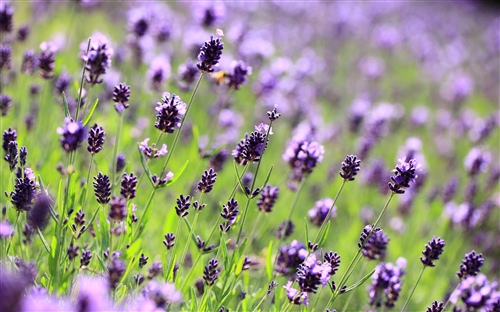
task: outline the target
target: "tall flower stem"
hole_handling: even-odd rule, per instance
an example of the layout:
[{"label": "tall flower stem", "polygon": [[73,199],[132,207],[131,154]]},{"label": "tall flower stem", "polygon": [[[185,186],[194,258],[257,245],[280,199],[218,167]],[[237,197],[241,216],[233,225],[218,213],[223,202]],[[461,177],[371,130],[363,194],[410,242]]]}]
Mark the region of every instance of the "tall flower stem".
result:
[{"label": "tall flower stem", "polygon": [[[85,72],[87,64],[87,61],[85,61],[83,66],[81,78],[79,92],[77,104],[75,118],[75,120],[78,120],[80,109],[82,98],[82,94],[85,78]],[[88,53],[90,48],[91,42],[91,38],[89,38],[88,41],[86,52],[87,53]]]},{"label": "tall flower stem", "polygon": [[416,282],[413,287],[408,298],[407,299],[405,303],[400,311],[402,312],[405,311],[406,308],[417,286],[418,285],[421,278],[426,267],[425,265],[424,265],[418,277]]},{"label": "tall flower stem", "polygon": [[123,120],[123,114],[120,114],[119,119],[117,126],[116,138],[115,139],[113,153],[112,161],[111,184],[111,189],[113,190],[115,186],[116,182],[116,165],[117,167],[116,160],[119,142]]},{"label": "tall flower stem", "polygon": [[[185,258],[187,253],[188,248],[191,241],[191,236],[193,235],[194,231],[200,211],[198,209],[195,213],[195,217],[194,217],[188,237],[187,236],[187,241],[184,248],[181,258],[181,262],[179,263],[184,263]],[[199,202],[201,206],[204,192],[203,194],[201,191],[198,202]]]},{"label": "tall flower stem", "polygon": [[188,113],[192,105],[193,100],[196,94],[202,79],[204,75],[202,72],[198,80],[188,103],[186,107],[186,111],[183,118],[182,119],[180,126],[174,138],[174,140],[171,148],[169,153],[168,154],[166,161],[162,169],[162,172],[160,176],[161,178],[165,173],[166,169],[173,153],[176,147],[186,119],[188,115]]},{"label": "tall flower stem", "polygon": [[[343,287],[344,287],[359,261],[361,256],[361,252],[364,247],[364,243],[359,249],[351,261],[343,276],[342,277],[337,289],[333,293],[326,307],[329,308],[331,304],[333,304],[335,300],[340,294]],[[385,212],[387,208],[395,193],[392,192],[385,205],[383,208],[364,241],[366,243],[377,226]]]}]

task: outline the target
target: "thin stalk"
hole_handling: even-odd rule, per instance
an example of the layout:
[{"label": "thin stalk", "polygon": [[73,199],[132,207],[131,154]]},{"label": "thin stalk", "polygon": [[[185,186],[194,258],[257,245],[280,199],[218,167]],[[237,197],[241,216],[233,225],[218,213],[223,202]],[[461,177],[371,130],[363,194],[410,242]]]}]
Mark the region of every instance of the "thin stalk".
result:
[{"label": "thin stalk", "polygon": [[116,182],[115,180],[116,172],[116,165],[117,167],[116,160],[119,142],[123,120],[123,114],[120,114],[118,123],[117,127],[116,138],[114,143],[114,147],[112,161],[112,169],[111,176],[112,174],[111,185],[111,189],[113,190],[115,186]]},{"label": "thin stalk", "polygon": [[[185,257],[187,253],[188,248],[191,241],[191,237],[193,234],[195,226],[196,226],[197,220],[199,216],[200,211],[198,209],[195,213],[195,218],[194,216],[193,222],[191,226],[191,230],[190,231],[182,254],[181,261],[180,263],[184,263]],[[203,192],[201,192],[199,198],[198,203],[199,201],[200,205],[202,204]]]},{"label": "thin stalk", "polygon": [[457,290],[461,284],[462,283],[462,279],[454,289],[443,306],[443,311],[446,311],[446,309],[448,305],[450,303],[450,299],[454,296],[453,295]]},{"label": "thin stalk", "polygon": [[[18,226],[17,226],[21,211],[17,211],[17,214],[15,222],[13,226],[13,231],[16,231],[18,228]],[[14,236],[12,236],[10,240],[6,250],[6,251],[7,256],[10,249],[10,247],[14,238]]]},{"label": "thin stalk", "polygon": [[[82,98],[82,94],[85,78],[85,72],[87,64],[87,61],[85,61],[84,64],[82,71],[80,86],[77,104],[75,118],[75,120],[78,120],[81,103]],[[90,50],[91,39],[92,38],[89,38],[86,52],[88,54],[89,48]]]},{"label": "thin stalk", "polygon": [[400,311],[403,312],[407,306],[418,284],[422,276],[424,271],[426,268],[426,266],[424,265],[418,277],[416,282],[413,287],[408,298],[407,299],[405,303]]},{"label": "thin stalk", "polygon": [[194,90],[186,107],[186,111],[182,120],[179,128],[174,139],[170,152],[168,154],[167,159],[163,167],[162,172],[160,176],[161,178],[165,173],[166,169],[173,153],[176,147],[181,133],[183,128],[184,123],[186,119],[192,103],[195,96],[199,87],[201,81],[204,75],[204,73],[202,73],[199,78],[197,82]]},{"label": "thin stalk", "polygon": [[[143,170],[140,175],[138,179],[137,186],[138,188],[145,174],[145,171]],[[161,140],[163,133],[161,130],[160,133],[157,139],[155,144],[156,148],[158,148],[160,140]],[[147,158],[146,161],[146,165],[148,165],[150,160],[150,158]]]},{"label": "thin stalk", "polygon": [[[342,312],[346,311],[354,295],[354,291],[351,291],[341,311]],[[367,267],[368,263],[368,261],[365,261],[362,268],[357,275],[356,279],[357,281],[361,279],[363,277],[363,273],[364,273]]]}]

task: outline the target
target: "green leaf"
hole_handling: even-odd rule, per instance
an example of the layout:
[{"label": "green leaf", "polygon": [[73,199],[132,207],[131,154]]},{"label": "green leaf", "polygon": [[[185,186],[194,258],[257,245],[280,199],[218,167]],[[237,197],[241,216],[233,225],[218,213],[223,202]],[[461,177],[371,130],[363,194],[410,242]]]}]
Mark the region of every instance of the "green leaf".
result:
[{"label": "green leaf", "polygon": [[191,233],[191,238],[194,244],[197,244],[197,241],[195,233],[192,230],[192,229],[191,225],[187,219],[188,218],[182,218],[184,221],[188,229],[189,233]]},{"label": "green leaf", "polygon": [[37,232],[45,248],[50,255],[51,253],[51,249],[49,245],[43,235],[39,228],[37,228]]},{"label": "green leaf", "polygon": [[241,181],[241,178],[238,171],[236,161],[233,161],[234,169],[234,170],[236,174],[238,184],[243,193],[248,198],[249,195],[247,194],[246,193],[245,189]]},{"label": "green leaf", "polygon": [[66,96],[65,92],[63,90],[62,95],[63,103],[64,107],[65,117],[67,117],[71,118],[70,114],[69,107]]},{"label": "green leaf", "polygon": [[[127,268],[120,280],[120,283],[123,283],[127,277],[130,272],[132,268],[139,260],[139,255],[142,251],[139,244],[135,244],[137,245],[134,247],[135,252],[134,254],[132,250],[131,252],[132,245],[125,253],[127,259],[133,258],[128,264]],[[139,240],[134,243],[140,243],[140,241]]]},{"label": "green leaf", "polygon": [[127,248],[124,254],[126,260],[127,259],[131,259],[135,257],[139,254],[141,253],[141,245],[142,241],[143,240],[139,239],[136,241]]},{"label": "green leaf", "polygon": [[273,240],[270,240],[267,251],[266,260],[266,271],[268,279],[269,280],[271,280],[273,271],[272,254]]},{"label": "green leaf", "polygon": [[174,174],[174,177],[163,186],[162,187],[168,186],[172,184],[179,179],[187,167],[189,160],[186,160],[184,164],[176,171],[178,172]]},{"label": "green leaf", "polygon": [[87,125],[91,118],[96,108],[99,101],[99,99],[96,99],[89,112],[85,119],[84,118],[83,125],[85,126]]},{"label": "green leaf", "polygon": [[320,240],[319,241],[319,246],[322,246],[326,240],[328,235],[331,224],[330,220],[328,220],[326,226],[325,231],[324,231],[322,236]]},{"label": "green leaf", "polygon": [[148,177],[148,179],[152,186],[155,187],[155,186],[152,180],[152,175],[147,164],[143,153],[141,152],[139,147],[138,146],[138,151],[140,156],[141,164],[145,172]]},{"label": "green leaf", "polygon": [[308,225],[307,218],[304,218],[305,228],[305,236],[306,240],[305,240],[307,244],[309,241],[309,234]]},{"label": "green leaf", "polygon": [[49,271],[51,277],[55,276],[56,272],[59,268],[57,266],[56,256],[57,240],[56,236],[53,236],[51,242],[50,246],[49,261],[48,260],[49,267]]},{"label": "green leaf", "polygon": [[375,270],[374,268],[372,271],[365,276],[359,281],[351,286],[347,288],[345,288],[347,289],[343,292],[339,294],[344,294],[349,292],[355,289],[360,286],[368,279],[374,274]]},{"label": "green leaf", "polygon": [[190,298],[191,302],[190,309],[188,310],[193,311],[198,311],[198,306],[196,296],[194,289],[194,287],[190,287]]},{"label": "green leaf", "polygon": [[265,187],[268,182],[269,179],[274,167],[274,165],[271,165],[270,169],[269,170],[265,180],[263,184],[262,185],[261,189]]},{"label": "green leaf", "polygon": [[224,239],[222,231],[220,233],[220,244],[221,258],[223,259],[224,267],[228,270],[230,270],[229,262],[229,258],[227,252],[227,248],[226,243]]}]

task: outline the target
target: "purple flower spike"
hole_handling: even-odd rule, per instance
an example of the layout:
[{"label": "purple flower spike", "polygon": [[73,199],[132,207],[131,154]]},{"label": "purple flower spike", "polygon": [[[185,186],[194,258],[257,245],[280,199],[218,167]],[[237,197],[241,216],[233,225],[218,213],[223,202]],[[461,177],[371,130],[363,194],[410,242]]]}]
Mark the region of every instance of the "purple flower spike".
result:
[{"label": "purple flower spike", "polygon": [[202,72],[212,72],[214,71],[213,67],[218,65],[221,57],[224,46],[221,40],[223,33],[219,28],[216,32],[217,36],[215,39],[213,35],[210,36],[210,40],[204,43],[199,52],[198,57],[199,62],[197,64],[198,69]]},{"label": "purple flower spike", "polygon": [[398,164],[393,172],[394,172],[394,176],[391,177],[392,182],[388,183],[389,187],[393,193],[398,194],[403,194],[405,191],[405,189],[410,187],[409,183],[411,182],[414,183],[417,177],[416,171],[419,170],[420,166],[415,159],[410,159],[407,163],[405,159],[400,159]]},{"label": "purple flower spike", "polygon": [[69,118],[65,118],[65,125],[57,129],[57,133],[61,135],[60,141],[63,148],[66,152],[70,152],[76,150],[85,139],[87,136],[87,132],[86,128],[81,121],[76,121],[76,122]]}]

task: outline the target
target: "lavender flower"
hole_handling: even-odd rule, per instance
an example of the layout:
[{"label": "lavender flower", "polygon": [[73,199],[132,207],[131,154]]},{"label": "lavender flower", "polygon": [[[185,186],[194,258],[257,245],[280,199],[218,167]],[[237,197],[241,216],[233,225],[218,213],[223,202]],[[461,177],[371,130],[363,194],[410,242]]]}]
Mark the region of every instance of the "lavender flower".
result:
[{"label": "lavender flower", "polygon": [[420,167],[420,166],[415,159],[410,159],[407,163],[405,159],[400,159],[398,164],[393,172],[394,172],[394,176],[391,177],[392,182],[388,183],[389,187],[393,193],[398,194],[403,194],[405,191],[405,189],[410,187],[409,183],[411,182],[415,183],[415,181],[418,176],[416,172]]},{"label": "lavender flower", "polygon": [[276,271],[282,274],[289,275],[294,274],[301,263],[307,258],[308,252],[305,244],[294,239],[291,243],[280,247],[276,262]]},{"label": "lavender flower", "polygon": [[320,285],[326,286],[330,277],[331,267],[330,262],[325,262],[322,264],[318,264],[316,258],[315,254],[311,254],[299,267],[297,271],[297,281],[300,288],[302,292],[315,293]]},{"label": "lavender flower", "polygon": [[163,144],[161,149],[157,148],[155,143],[153,143],[150,147],[148,144],[150,138],[146,138],[146,139],[142,141],[139,145],[139,150],[145,154],[148,158],[157,158],[166,155],[168,151],[167,149],[167,145]]},{"label": "lavender flower", "polygon": [[[320,200],[316,201],[315,205],[308,213],[310,220],[313,224],[317,226],[321,226],[326,219],[332,217],[336,217],[336,206],[333,205],[333,199],[329,198],[325,198]],[[328,214],[332,207],[333,207],[329,216]]]},{"label": "lavender flower", "polygon": [[110,287],[112,290],[116,289],[118,285],[121,278],[125,272],[126,268],[122,261],[119,259],[113,259],[107,267],[108,271],[108,279]]},{"label": "lavender flower", "polygon": [[13,27],[13,18],[14,10],[10,4],[10,3],[6,2],[2,2],[1,4],[0,2],[0,33],[7,32],[5,33],[9,33],[12,31]]},{"label": "lavender flower", "polygon": [[236,220],[239,213],[239,209],[237,209],[238,205],[238,202],[232,198],[228,200],[227,204],[223,205],[221,215],[221,217],[225,219],[227,221],[223,224],[218,225],[222,231],[225,232],[229,231]]},{"label": "lavender flower", "polygon": [[[368,287],[369,302],[370,306],[379,308],[384,303],[385,307],[392,308],[399,297],[402,285],[402,277],[405,273],[406,259],[400,257],[396,262],[397,266],[390,263],[381,263],[375,268],[375,272],[372,276],[372,282]],[[385,301],[383,297],[381,297],[385,295]]]},{"label": "lavender flower", "polygon": [[43,52],[39,55],[37,64],[40,70],[40,76],[45,79],[49,79],[53,77],[53,73],[55,68],[55,49],[52,43],[50,41],[49,43],[43,42],[40,46]]},{"label": "lavender flower", "polygon": [[11,97],[5,94],[0,94],[0,109],[2,116],[7,116],[8,112],[10,109],[12,105],[11,103],[12,99]]},{"label": "lavender flower", "polygon": [[357,159],[357,156],[353,155],[347,155],[345,159],[342,163],[342,168],[339,174],[346,181],[352,181],[354,180],[354,176],[356,176],[358,171],[360,170],[360,164],[361,160]]},{"label": "lavender flower", "polygon": [[106,135],[104,130],[103,127],[96,125],[98,124],[93,124],[95,125],[89,129],[88,140],[88,145],[87,150],[93,155],[98,153],[102,148],[105,141],[105,135]]},{"label": "lavender flower", "polygon": [[21,65],[21,72],[28,75],[32,75],[35,71],[35,70],[38,66],[38,59],[35,54],[36,53],[32,50],[26,50],[23,55],[23,57]]},{"label": "lavender flower", "polygon": [[61,145],[66,152],[71,152],[77,149],[86,137],[87,133],[86,126],[85,128],[80,120],[76,122],[71,119],[67,117],[64,121],[64,126],[57,128],[57,133],[63,136],[60,139]]},{"label": "lavender flower", "polygon": [[136,195],[137,179],[133,172],[129,174],[125,173],[124,172],[121,182],[121,187],[120,194],[127,200],[131,200],[129,199],[135,198]]},{"label": "lavender flower", "polygon": [[71,242],[69,248],[67,249],[67,253],[69,261],[73,261],[78,255],[79,246],[74,246],[73,242]]},{"label": "lavender flower", "polygon": [[282,157],[289,165],[292,171],[290,175],[291,180],[295,182],[299,182],[306,176],[311,173],[318,163],[320,163],[323,159],[324,151],[324,147],[317,142],[295,137],[290,143]]},{"label": "lavender flower", "polygon": [[260,195],[256,203],[259,210],[268,213],[270,213],[279,195],[279,187],[277,186],[272,187],[271,185],[267,184],[262,190]]},{"label": "lavender flower", "polygon": [[50,209],[51,209],[52,202],[51,198],[47,195],[42,193],[37,196],[34,202],[32,209],[28,212],[28,224],[33,228],[42,230],[46,224]]},{"label": "lavender flower", "polygon": [[281,115],[282,114],[277,112],[277,107],[276,104],[272,110],[267,112],[268,117],[270,121],[273,121],[278,119]]},{"label": "lavender flower", "polygon": [[29,25],[24,25],[20,27],[17,32],[17,40],[21,42],[24,42],[27,38],[29,35],[31,30]]},{"label": "lavender flower", "polygon": [[324,262],[328,262],[330,265],[330,276],[334,275],[338,269],[340,265],[340,256],[336,251],[335,253],[330,251],[324,254]]},{"label": "lavender flower", "polygon": [[73,80],[72,79],[71,75],[70,75],[66,73],[62,73],[57,79],[54,86],[54,90],[56,93],[57,94],[61,95],[62,93],[67,91],[68,88],[71,84]]},{"label": "lavender flower", "polygon": [[186,63],[180,65],[178,69],[178,80],[179,88],[184,92],[188,91],[197,78],[199,74],[199,71],[197,67],[193,62],[188,60]]},{"label": "lavender flower", "polygon": [[469,151],[464,161],[465,168],[470,176],[474,176],[481,172],[485,172],[491,160],[491,155],[488,153],[478,148],[474,148]]},{"label": "lavender flower", "polygon": [[10,193],[11,201],[14,207],[19,211],[29,211],[32,207],[36,194],[36,190],[35,183],[34,179],[30,179],[29,177],[20,178],[16,179],[15,190]]},{"label": "lavender flower", "polygon": [[129,102],[130,96],[130,87],[123,83],[120,83],[114,87],[113,96],[113,100],[115,103],[114,108],[115,106],[116,111],[120,114],[126,109],[129,107],[128,100]]},{"label": "lavender flower", "polygon": [[8,130],[4,130],[2,137],[2,147],[6,153],[7,151],[8,153],[8,146],[11,141],[16,141],[17,139],[17,131],[11,128],[6,129]]},{"label": "lavender flower", "polygon": [[205,266],[204,271],[203,279],[204,279],[207,286],[212,286],[218,278],[220,272],[221,271],[217,270],[218,264],[218,263],[217,259],[213,258],[209,262],[207,266]]},{"label": "lavender flower", "polygon": [[217,174],[212,167],[208,170],[205,170],[201,177],[201,180],[198,182],[197,187],[200,192],[205,193],[209,193],[213,188],[214,183],[215,185]]},{"label": "lavender flower", "polygon": [[0,71],[4,69],[4,68],[8,70],[11,68],[11,53],[12,55],[11,47],[8,45],[4,45],[0,44]]},{"label": "lavender flower", "polygon": [[0,221],[0,239],[8,238],[13,236],[14,234],[14,229],[8,220],[4,220]]},{"label": "lavender flower", "polygon": [[85,267],[89,265],[90,263],[91,258],[93,257],[92,254],[91,250],[83,250],[80,259],[80,265],[81,267]]},{"label": "lavender flower", "polygon": [[362,249],[363,256],[364,256],[368,259],[373,260],[385,257],[386,250],[389,239],[382,229],[376,227],[370,235],[372,227],[371,225],[366,225],[361,234],[360,241],[357,246]]},{"label": "lavender flower", "polygon": [[245,165],[249,162],[258,162],[267,147],[268,140],[267,135],[267,130],[269,129],[264,126],[260,127],[256,126],[255,128],[256,130],[249,135],[248,132],[245,136],[245,138],[240,141],[236,147],[232,152],[236,162],[240,165]]},{"label": "lavender flower", "polygon": [[75,309],[79,311],[114,311],[113,304],[109,298],[109,285],[105,278],[99,277],[94,277],[86,276],[81,274],[78,277],[77,287],[78,291],[76,299]]},{"label": "lavender flower", "polygon": [[139,259],[139,267],[141,268],[145,266],[146,265],[149,258],[150,257],[145,256],[144,253],[142,253]]},{"label": "lavender flower", "polygon": [[163,268],[161,263],[157,261],[156,261],[154,262],[153,262],[148,271],[148,279],[152,279],[162,272]]},{"label": "lavender flower", "polygon": [[109,218],[112,220],[117,221],[121,221],[125,219],[127,215],[127,208],[126,199],[120,196],[113,196],[113,197],[109,203],[110,207]]},{"label": "lavender flower", "polygon": [[[89,50],[88,52],[82,54],[82,58],[86,63],[85,67],[87,74],[85,78],[87,82],[93,85],[102,83],[103,80],[99,78],[105,74],[107,69],[111,66],[111,58],[113,54],[113,49],[110,47],[106,37],[102,35],[96,35],[92,37]],[[82,46],[88,46],[82,43]]]},{"label": "lavender flower", "polygon": [[189,209],[191,202],[190,204],[189,198],[190,200],[190,195],[185,196],[185,197],[181,194],[179,198],[179,199],[176,200],[177,204],[175,208],[177,215],[181,218],[183,218],[188,215],[189,212],[187,210]]},{"label": "lavender flower", "polygon": [[100,172],[99,171],[98,176],[94,177],[94,181],[93,183],[95,195],[97,199],[97,202],[101,204],[105,204],[109,202],[110,201],[111,189],[111,185],[109,179],[110,178]]},{"label": "lavender flower", "polygon": [[28,152],[27,148],[24,146],[22,146],[19,150],[19,163],[21,167],[24,167],[26,164]]},{"label": "lavender flower", "polygon": [[159,91],[161,89],[163,82],[169,78],[171,73],[171,67],[170,63],[166,57],[160,56],[153,59],[148,70],[147,74],[152,84],[154,90]]},{"label": "lavender flower", "polygon": [[464,279],[460,284],[457,290],[450,296],[450,301],[455,304],[457,308],[461,307],[466,311],[495,311],[492,307],[498,307],[498,302],[500,298],[500,292],[498,289],[498,282],[490,282],[484,274],[479,274],[476,276],[470,276]]},{"label": "lavender flower", "polygon": [[213,67],[218,65],[221,57],[224,45],[221,40],[223,33],[220,29],[217,29],[216,33],[218,38],[214,38],[212,34],[210,37],[210,40],[204,43],[199,52],[198,57],[199,62],[197,64],[198,69],[202,72],[212,72],[214,71]]},{"label": "lavender flower", "polygon": [[308,306],[308,302],[309,298],[308,297],[307,292],[300,292],[296,289],[292,287],[293,283],[294,282],[290,281],[283,287],[284,289],[285,287],[287,296],[290,302],[296,305],[305,304],[303,305]]},{"label": "lavender flower", "polygon": [[145,287],[142,292],[143,296],[151,300],[155,303],[157,309],[153,310],[165,310],[167,306],[177,302],[181,300],[181,293],[175,289],[175,287],[173,283],[160,284],[154,281],[150,281]]},{"label": "lavender flower", "polygon": [[120,154],[117,155],[116,164],[116,173],[118,173],[122,171],[125,167],[126,163],[126,159],[125,155],[124,155],[120,153]]},{"label": "lavender flower", "polygon": [[424,256],[420,258],[424,266],[434,267],[435,265],[434,261],[439,259],[439,257],[442,253],[445,245],[445,241],[440,238],[433,237],[425,246],[425,250],[422,253]]},{"label": "lavender flower", "polygon": [[229,79],[228,84],[229,88],[232,88],[236,90],[239,90],[241,86],[247,82],[247,76],[252,74],[252,67],[248,66],[242,61],[241,60],[239,61],[234,61],[232,64],[232,68],[230,72],[228,77]]},{"label": "lavender flower", "polygon": [[10,141],[7,146],[7,150],[4,159],[9,165],[10,170],[13,171],[18,163],[19,158],[18,153],[18,143],[15,141]]},{"label": "lavender flower", "polygon": [[444,311],[444,304],[443,302],[433,301],[432,306],[427,308],[426,312],[440,312]]},{"label": "lavender flower", "polygon": [[292,235],[293,232],[295,227],[292,221],[288,220],[287,221],[283,221],[278,228],[275,234],[276,237],[279,238],[286,238]]},{"label": "lavender flower", "polygon": [[476,254],[476,253],[473,249],[470,253],[466,253],[463,260],[462,259],[462,264],[460,266],[460,270],[461,271],[457,272],[457,276],[461,279],[464,279],[470,276],[475,276],[480,272],[480,268],[482,267],[484,263],[484,259],[482,254]]},{"label": "lavender flower", "polygon": [[161,131],[168,133],[173,133],[176,128],[180,128],[181,122],[186,112],[186,105],[177,95],[166,92],[162,94],[162,102],[158,102],[155,110],[157,114],[156,118],[155,127]]}]

